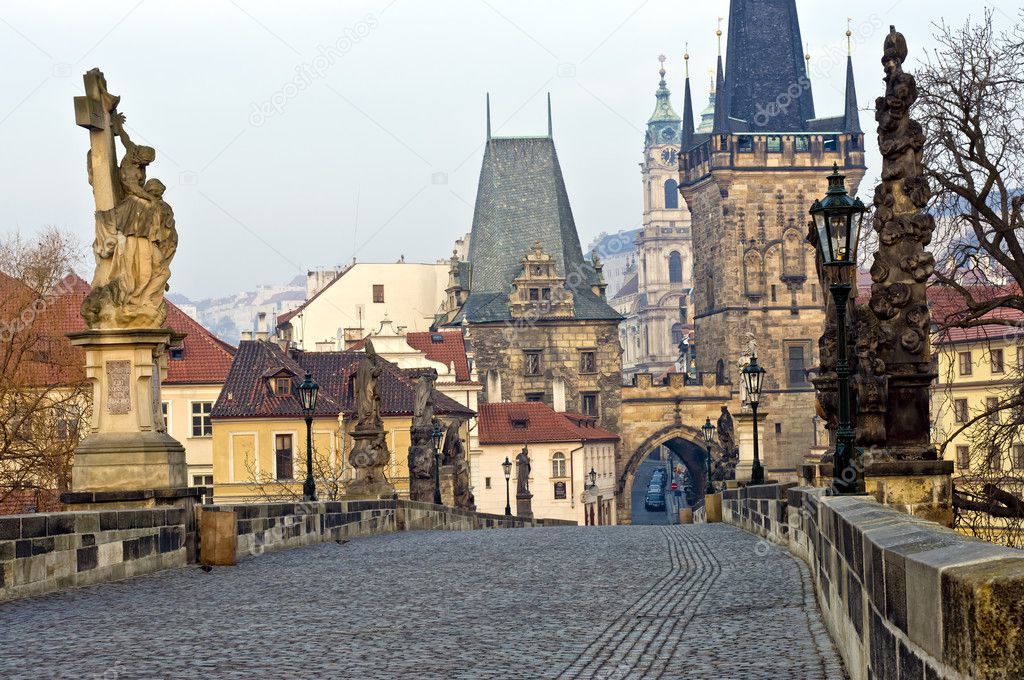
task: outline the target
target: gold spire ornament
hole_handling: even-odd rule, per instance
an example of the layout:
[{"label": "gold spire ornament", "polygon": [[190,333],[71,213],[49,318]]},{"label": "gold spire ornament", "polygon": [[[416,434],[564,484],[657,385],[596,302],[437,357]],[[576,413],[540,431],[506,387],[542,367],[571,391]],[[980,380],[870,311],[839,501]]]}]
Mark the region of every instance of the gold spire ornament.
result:
[{"label": "gold spire ornament", "polygon": [[848,56],[852,56],[852,32],[851,28],[852,22],[852,17],[847,17],[847,29],[845,34],[847,39],[848,47]]},{"label": "gold spire ornament", "polygon": [[689,76],[689,66],[688,64],[690,57],[688,50],[688,41],[685,45],[683,58],[685,67],[685,76],[688,80]]},{"label": "gold spire ornament", "polygon": [[723,33],[721,26],[724,17],[718,17],[718,27],[716,33],[718,44],[718,55],[721,56],[721,40]]}]

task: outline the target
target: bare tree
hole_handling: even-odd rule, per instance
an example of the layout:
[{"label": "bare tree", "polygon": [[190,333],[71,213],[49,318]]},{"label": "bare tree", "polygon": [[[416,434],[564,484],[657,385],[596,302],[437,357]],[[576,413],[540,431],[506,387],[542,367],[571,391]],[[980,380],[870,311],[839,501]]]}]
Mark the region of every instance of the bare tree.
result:
[{"label": "bare tree", "polygon": [[[1007,30],[996,30],[991,8],[980,19],[961,26],[938,25],[935,37],[938,44],[916,76],[921,92],[915,114],[927,139],[923,158],[933,193],[931,208],[938,222],[932,247],[936,257],[933,297],[942,303],[933,305],[933,319],[941,338],[955,329],[970,329],[985,353],[991,350],[986,335],[1004,342],[1010,336],[1020,337],[1024,312],[1024,220],[1024,22],[1021,14]],[[997,531],[1014,530],[1018,543],[1024,514],[1024,470],[1001,471],[990,462],[996,454],[1006,460],[1024,427],[1024,393],[1019,365],[1009,362],[1004,387],[993,387],[987,405],[947,435],[942,450],[960,433],[970,432],[972,459],[969,474],[958,479],[955,498],[960,526],[984,535],[983,526],[995,526]]]},{"label": "bare tree", "polygon": [[0,505],[19,496],[34,495],[37,504],[48,505],[56,502],[56,493],[69,489],[72,455],[89,412],[89,396],[85,382],[83,360],[64,338],[63,316],[56,308],[72,301],[66,295],[74,290],[69,275],[82,256],[74,237],[51,227],[32,239],[16,233],[0,241]]},{"label": "bare tree", "polygon": [[[253,493],[247,502],[297,502],[303,500],[302,478],[291,478],[279,479],[264,471],[257,472],[253,461],[246,460],[247,484],[253,488]],[[339,501],[345,494],[345,484],[350,478],[349,470],[344,469],[339,460],[333,464],[323,456],[319,455],[316,446],[313,446],[313,474],[316,485],[316,492],[318,501]]]}]

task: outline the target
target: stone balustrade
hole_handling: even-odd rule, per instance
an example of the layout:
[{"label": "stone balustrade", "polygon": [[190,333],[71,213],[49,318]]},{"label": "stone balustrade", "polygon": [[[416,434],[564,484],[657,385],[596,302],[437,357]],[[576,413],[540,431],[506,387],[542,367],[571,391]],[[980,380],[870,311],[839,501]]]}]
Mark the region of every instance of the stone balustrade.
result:
[{"label": "stone balustrade", "polygon": [[[193,509],[177,508],[161,509],[151,508],[0,516],[0,601],[32,596],[74,587],[113,581],[194,563],[204,549],[198,540]],[[196,507],[201,516],[230,513],[228,532],[232,539],[232,562],[245,557],[322,542],[397,531],[418,530],[470,530],[494,528],[516,528],[576,524],[560,520],[530,519],[483,514],[444,506],[401,500],[355,500],[312,503],[267,503]]]},{"label": "stone balustrade", "polygon": [[766,538],[804,560],[810,568],[820,608],[849,673],[854,680],[915,680],[976,678],[990,680],[1024,677],[1024,552],[969,538],[929,521],[890,509],[867,497],[826,497],[824,489],[786,485],[766,485],[725,491],[723,503],[724,521]]},{"label": "stone balustrade", "polygon": [[0,516],[0,601],[41,594],[67,588],[122,579],[168,568],[185,566],[188,562],[188,518],[184,509],[154,509],[70,512]]},{"label": "stone balustrade", "polygon": [[352,500],[354,501],[273,503],[204,506],[200,512],[233,513],[236,533],[235,559],[322,542],[407,530],[471,530],[491,528],[517,528],[576,523],[557,520],[531,519],[484,514],[430,503],[401,500]]}]

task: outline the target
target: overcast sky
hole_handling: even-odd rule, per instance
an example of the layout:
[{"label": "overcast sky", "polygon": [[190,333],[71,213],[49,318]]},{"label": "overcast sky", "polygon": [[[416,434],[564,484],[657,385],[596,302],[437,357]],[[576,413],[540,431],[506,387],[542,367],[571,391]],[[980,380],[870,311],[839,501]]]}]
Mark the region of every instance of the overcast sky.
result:
[{"label": "overcast sky", "polygon": [[[172,290],[195,299],[287,280],[307,269],[359,261],[432,261],[449,254],[454,240],[470,229],[485,131],[484,94],[491,91],[494,135],[538,135],[546,132],[544,93],[552,92],[556,145],[583,244],[601,232],[640,226],[642,208],[639,171],[645,122],[653,109],[659,54],[664,52],[675,109],[682,113],[683,46],[688,40],[698,111],[705,101],[707,70],[714,65],[716,17],[728,15],[728,0],[428,0],[297,2],[235,0],[54,2],[6,2],[0,10],[0,61],[6,65],[0,108],[1,233],[57,224],[92,242],[94,206],[84,167],[89,135],[74,123],[72,97],[82,92],[81,73],[97,65],[104,71],[134,138],[158,149],[149,175],[164,180],[180,234],[180,247],[173,266]],[[906,35],[913,59],[930,47],[933,21],[959,22],[982,11],[980,3],[945,0],[864,0],[846,4],[798,0],[802,32],[810,52],[817,115],[841,114],[847,11],[853,11],[855,69],[861,108],[869,108],[882,89],[881,44],[890,22]],[[863,197],[879,172],[871,110],[861,114],[871,150]],[[998,20],[1006,24],[1020,2],[996,2]]]}]

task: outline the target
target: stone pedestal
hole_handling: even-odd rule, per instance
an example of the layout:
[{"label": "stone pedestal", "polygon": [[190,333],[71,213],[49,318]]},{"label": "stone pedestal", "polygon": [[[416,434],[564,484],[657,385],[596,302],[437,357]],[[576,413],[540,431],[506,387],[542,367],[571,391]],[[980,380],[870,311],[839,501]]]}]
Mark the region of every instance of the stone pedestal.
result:
[{"label": "stone pedestal", "polygon": [[945,526],[952,526],[953,514],[952,482],[953,462],[944,460],[917,460],[887,461],[867,461],[865,468],[865,490],[879,502],[906,513],[939,523]]},{"label": "stone pedestal", "polygon": [[161,411],[160,384],[166,373],[166,349],[173,338],[170,329],[138,329],[134,330],[92,330],[68,335],[72,344],[84,348],[86,375],[93,387],[93,409],[88,434],[75,449],[70,500],[92,492],[141,492],[152,490],[164,492],[188,487],[184,447],[166,433]]},{"label": "stone pedestal", "polygon": [[354,471],[354,478],[345,485],[345,495],[349,498],[366,498],[371,499],[394,498],[396,494],[394,486],[388,482],[384,474],[384,469],[390,457],[386,444],[385,433],[380,430],[357,430],[350,434],[355,442],[349,458],[350,463]]},{"label": "stone pedestal", "polygon": [[532,507],[532,493],[517,493],[516,498],[516,516],[522,518],[531,519],[533,518]]},{"label": "stone pedestal", "polygon": [[693,524],[693,510],[689,507],[679,509],[678,513],[679,523],[682,524]]},{"label": "stone pedestal", "polygon": [[[754,449],[753,422],[753,413],[745,407],[740,413],[734,415],[739,456],[736,468],[736,481],[749,481],[751,477]],[[758,422],[759,455],[761,464],[765,466],[764,425],[767,413],[759,410],[757,418]]]},{"label": "stone pedestal", "polygon": [[834,473],[834,465],[830,462],[826,463],[818,462],[808,462],[801,466],[800,471],[801,483],[805,486],[810,486],[820,488],[828,488],[833,485]]}]

